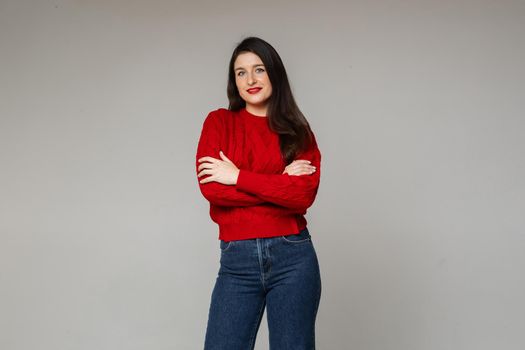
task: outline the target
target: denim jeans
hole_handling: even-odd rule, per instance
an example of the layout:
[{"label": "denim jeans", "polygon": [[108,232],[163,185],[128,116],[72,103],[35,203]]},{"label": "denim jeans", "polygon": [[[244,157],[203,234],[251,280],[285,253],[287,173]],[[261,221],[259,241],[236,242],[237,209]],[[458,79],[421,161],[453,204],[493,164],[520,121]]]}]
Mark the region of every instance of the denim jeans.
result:
[{"label": "denim jeans", "polygon": [[306,350],[315,349],[315,321],[321,294],[321,281],[317,256],[308,229],[304,228],[299,234],[294,235],[232,241],[228,242],[220,241],[221,256],[220,267],[211,299],[205,342],[205,350],[246,350],[253,349],[264,309],[266,307],[269,335],[270,350]]}]

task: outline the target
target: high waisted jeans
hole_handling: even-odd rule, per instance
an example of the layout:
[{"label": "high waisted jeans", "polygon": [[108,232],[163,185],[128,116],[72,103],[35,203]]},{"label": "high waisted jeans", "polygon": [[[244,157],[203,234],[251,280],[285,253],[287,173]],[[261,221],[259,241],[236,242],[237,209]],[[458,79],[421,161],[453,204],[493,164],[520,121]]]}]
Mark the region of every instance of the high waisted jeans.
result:
[{"label": "high waisted jeans", "polygon": [[305,350],[315,349],[315,321],[321,293],[321,282],[317,258],[308,229],[304,228],[298,235],[283,236],[225,242],[220,240],[221,257],[219,272],[212,295],[205,341],[205,350],[252,350],[265,306],[267,308],[270,350]]}]

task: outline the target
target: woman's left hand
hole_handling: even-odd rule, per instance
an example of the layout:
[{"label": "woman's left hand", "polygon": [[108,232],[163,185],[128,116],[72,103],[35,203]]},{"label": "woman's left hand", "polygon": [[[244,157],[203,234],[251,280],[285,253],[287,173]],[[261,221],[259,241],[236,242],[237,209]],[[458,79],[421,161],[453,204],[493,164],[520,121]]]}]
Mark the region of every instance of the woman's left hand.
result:
[{"label": "woman's left hand", "polygon": [[220,151],[220,155],[221,159],[217,159],[209,156],[202,157],[197,161],[203,163],[198,166],[198,177],[205,175],[211,175],[206,178],[199,181],[201,184],[214,181],[220,183],[227,185],[236,185],[239,173],[239,170],[231,160],[226,157],[222,151]]}]

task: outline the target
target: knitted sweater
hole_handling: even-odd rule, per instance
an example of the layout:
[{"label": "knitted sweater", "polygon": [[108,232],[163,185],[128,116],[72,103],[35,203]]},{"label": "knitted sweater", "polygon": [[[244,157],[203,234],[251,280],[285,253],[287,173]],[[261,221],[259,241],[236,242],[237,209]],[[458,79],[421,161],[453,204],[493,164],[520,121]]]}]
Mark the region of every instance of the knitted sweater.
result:
[{"label": "knitted sweater", "polygon": [[[286,165],[280,151],[278,134],[269,129],[268,118],[253,115],[244,108],[238,111],[232,111],[222,108],[209,113],[203,124],[196,155],[196,168],[201,164],[197,160],[205,156],[221,159],[219,154],[221,150],[240,170],[236,185],[225,185],[214,181],[203,184],[199,183],[200,190],[205,198],[210,202],[210,217],[219,227],[219,239],[226,241],[279,236],[283,235],[296,234],[306,226],[307,222],[304,216],[316,197],[320,179],[320,169],[321,155],[314,137],[313,147],[294,158],[310,160],[312,165],[317,166],[314,174],[297,176],[282,174]],[[204,175],[197,180],[205,179],[209,175]]]}]

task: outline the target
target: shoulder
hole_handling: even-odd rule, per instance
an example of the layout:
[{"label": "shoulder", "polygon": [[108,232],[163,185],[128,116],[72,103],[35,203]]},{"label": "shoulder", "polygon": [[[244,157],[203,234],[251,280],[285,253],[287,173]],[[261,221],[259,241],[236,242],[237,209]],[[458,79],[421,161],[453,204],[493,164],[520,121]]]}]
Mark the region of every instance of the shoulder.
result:
[{"label": "shoulder", "polygon": [[213,110],[208,113],[208,118],[224,118],[233,115],[235,112],[229,110],[225,108],[219,108],[214,110]]},{"label": "shoulder", "polygon": [[210,123],[224,123],[228,118],[229,117],[235,113],[225,108],[219,108],[209,112],[204,122],[205,124]]}]

